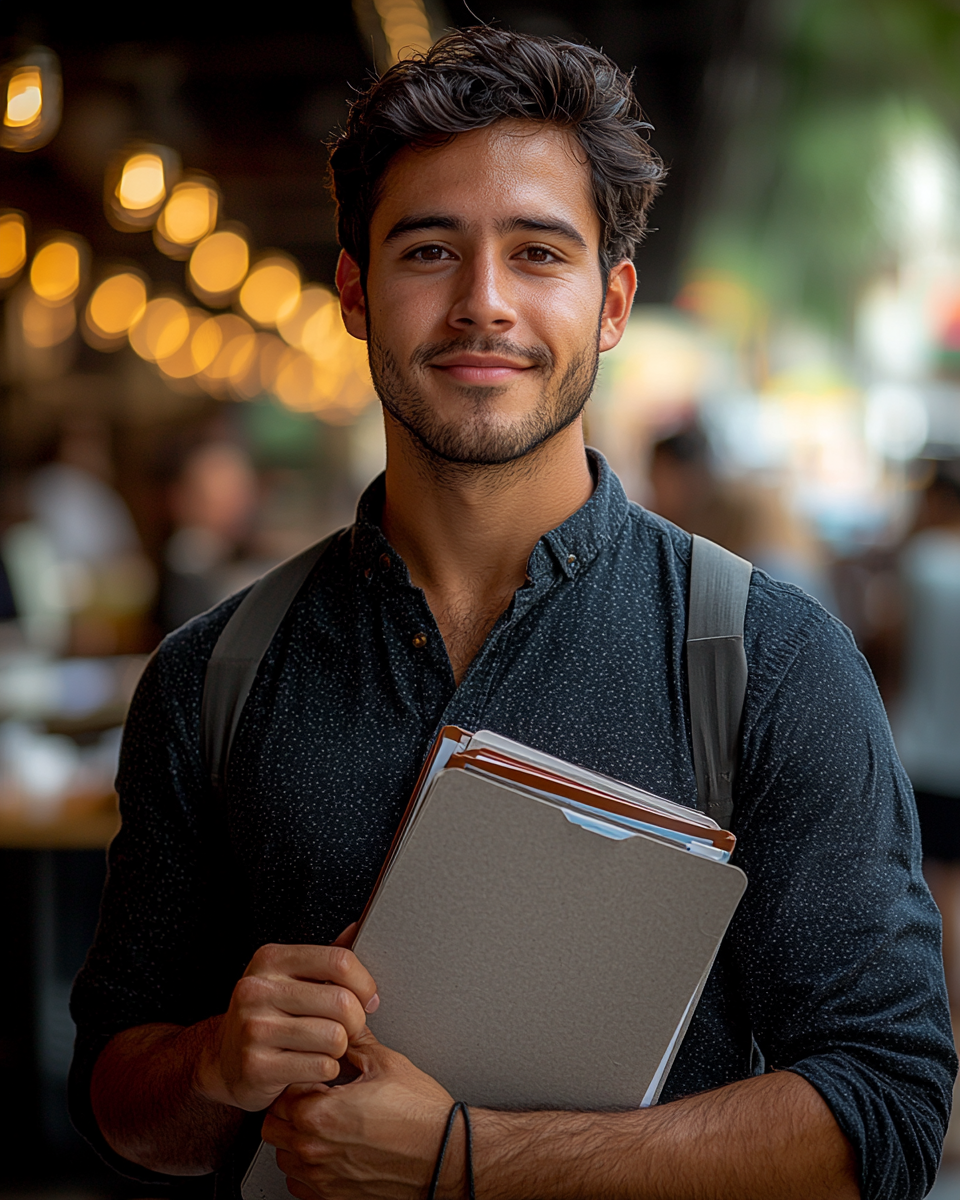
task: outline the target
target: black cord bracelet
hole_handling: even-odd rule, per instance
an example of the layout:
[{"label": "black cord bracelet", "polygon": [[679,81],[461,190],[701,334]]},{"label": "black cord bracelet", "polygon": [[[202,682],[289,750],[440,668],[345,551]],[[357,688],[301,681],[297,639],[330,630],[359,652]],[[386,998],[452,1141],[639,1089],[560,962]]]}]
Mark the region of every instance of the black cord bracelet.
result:
[{"label": "black cord bracelet", "polygon": [[475,1200],[475,1189],[472,1154],[472,1130],[468,1107],[464,1102],[458,1101],[452,1105],[447,1121],[443,1137],[426,1200],[435,1200],[444,1161],[455,1124],[457,1113],[462,1113],[465,1127],[465,1163],[468,1185],[469,1200]]}]

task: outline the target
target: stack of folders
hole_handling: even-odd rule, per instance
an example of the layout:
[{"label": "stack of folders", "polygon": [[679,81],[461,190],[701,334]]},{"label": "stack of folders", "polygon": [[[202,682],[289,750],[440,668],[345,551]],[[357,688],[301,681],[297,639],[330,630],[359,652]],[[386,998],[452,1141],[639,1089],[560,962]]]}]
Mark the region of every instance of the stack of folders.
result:
[{"label": "stack of folders", "polygon": [[[461,1101],[500,1108],[623,1109],[655,1104],[694,1013],[720,943],[747,883],[743,872],[729,862],[736,838],[702,813],[484,731],[474,734],[446,726],[436,738],[360,924],[353,949],[377,981],[382,1005],[368,1023],[381,1042],[405,1054]],[[262,1146],[243,1183],[243,1200],[277,1200],[288,1195],[271,1147]]]}]

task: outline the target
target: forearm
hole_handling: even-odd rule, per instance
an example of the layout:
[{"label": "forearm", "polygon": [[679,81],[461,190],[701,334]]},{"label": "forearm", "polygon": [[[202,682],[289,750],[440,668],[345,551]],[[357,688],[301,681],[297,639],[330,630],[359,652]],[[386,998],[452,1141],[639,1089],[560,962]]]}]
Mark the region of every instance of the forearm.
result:
[{"label": "forearm", "polygon": [[243,1110],[205,1098],[197,1085],[203,1059],[215,1054],[220,1016],[190,1027],[155,1023],[130,1029],[116,1035],[99,1055],[92,1077],[91,1097],[94,1114],[107,1143],[122,1157],[149,1169],[172,1175],[200,1175],[218,1169],[242,1122]]},{"label": "forearm", "polygon": [[[487,1200],[517,1200],[531,1195],[550,1200],[758,1200],[851,1200],[859,1196],[853,1152],[819,1093],[797,1075],[781,1072],[745,1081],[659,1107],[627,1113],[505,1113],[472,1108],[477,1192]],[[460,1200],[463,1175],[463,1138],[460,1132],[444,1180],[447,1200]]]}]

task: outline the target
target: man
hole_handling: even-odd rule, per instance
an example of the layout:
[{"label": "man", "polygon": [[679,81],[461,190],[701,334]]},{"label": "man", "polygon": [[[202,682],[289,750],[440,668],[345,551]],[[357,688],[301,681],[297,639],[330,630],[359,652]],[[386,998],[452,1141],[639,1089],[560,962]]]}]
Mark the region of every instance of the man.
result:
[{"label": "man", "polygon": [[[211,796],[197,742],[205,661],[238,600],[230,600],[168,638],[146,672],[128,722],[119,783],[125,823],[113,846],[101,928],[73,998],[79,1034],[72,1089],[78,1124],[121,1169],[194,1175],[245,1163],[262,1128],[298,1199],[424,1195],[453,1097],[365,1028],[381,999],[365,967],[345,948],[438,726],[486,727],[692,805],[695,801],[682,654],[690,538],[629,502],[601,457],[584,453],[580,415],[594,382],[599,353],[620,340],[636,286],[631,256],[660,175],[627,80],[602,53],[483,28],[446,37],[423,60],[401,63],[357,101],[332,159],[343,253],[337,275],[345,324],[365,339],[385,418],[389,467],[360,500],[357,523],[330,548],[291,608],[261,667],[236,738],[224,801]],[[745,632],[750,674],[736,815],[737,857],[750,882],[657,1108],[623,1113],[473,1111],[477,1192],[486,1197],[920,1197],[933,1182],[955,1068],[939,958],[939,922],[919,873],[913,804],[873,684],[846,631],[802,593],[754,573]],[[464,1196],[464,1131],[457,1126],[438,1194]],[[344,1053],[360,1078],[332,1089]]]}]

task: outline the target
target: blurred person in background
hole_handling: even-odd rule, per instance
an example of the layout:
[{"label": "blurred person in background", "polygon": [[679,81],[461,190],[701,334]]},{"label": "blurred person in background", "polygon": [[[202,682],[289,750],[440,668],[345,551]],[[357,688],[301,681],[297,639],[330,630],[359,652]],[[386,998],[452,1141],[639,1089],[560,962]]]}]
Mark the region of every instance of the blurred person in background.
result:
[{"label": "blurred person in background", "polygon": [[777,489],[742,480],[727,480],[718,472],[709,438],[699,423],[693,422],[654,443],[649,464],[650,508],[688,532],[704,536],[748,560],[777,579],[793,583],[820,600],[829,611],[836,611],[833,595],[817,543],[788,511]]},{"label": "blurred person in background", "polygon": [[160,598],[160,616],[163,632],[169,632],[250,582],[269,564],[258,563],[245,572],[241,555],[252,528],[260,493],[259,482],[246,451],[234,442],[221,440],[200,444],[190,452],[169,492],[174,531],[165,546]]},{"label": "blurred person in background", "polygon": [[48,651],[86,655],[107,655],[144,649],[146,616],[155,593],[155,571],[142,549],[130,511],[112,483],[114,475],[108,428],[98,419],[75,417],[64,423],[53,460],[35,471],[26,482],[23,517],[4,533],[2,550],[14,601],[29,643]]},{"label": "blurred person in background", "polygon": [[960,1017],[960,743],[960,460],[937,463],[932,479],[922,495],[912,532],[899,556],[904,605],[904,622],[900,692],[892,708],[892,723],[898,751],[914,786],[921,831],[924,871],[943,918],[943,954],[955,1025]]}]

